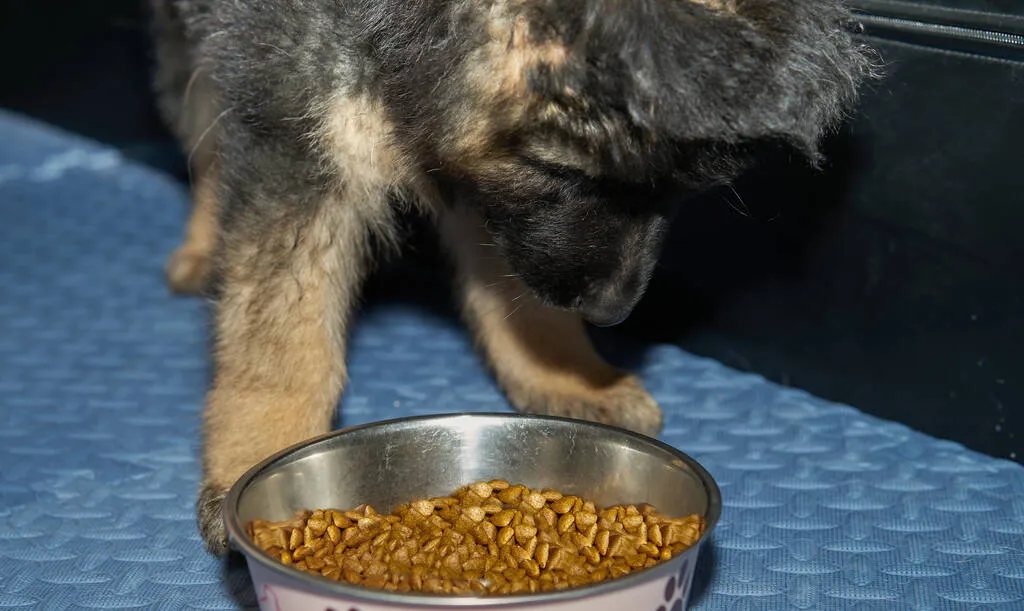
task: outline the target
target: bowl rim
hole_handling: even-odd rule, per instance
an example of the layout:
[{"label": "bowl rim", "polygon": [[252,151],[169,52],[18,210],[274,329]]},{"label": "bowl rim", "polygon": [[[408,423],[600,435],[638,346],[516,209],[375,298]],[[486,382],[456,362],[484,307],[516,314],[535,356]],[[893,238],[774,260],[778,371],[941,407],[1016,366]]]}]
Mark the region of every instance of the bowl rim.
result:
[{"label": "bowl rim", "polygon": [[411,416],[375,421],[343,428],[307,439],[275,453],[252,467],[232,485],[222,505],[222,515],[231,546],[245,556],[247,563],[254,561],[281,580],[297,581],[308,590],[324,597],[336,596],[367,603],[389,604],[405,608],[478,607],[501,607],[575,600],[630,588],[652,580],[669,571],[670,561],[620,577],[603,581],[592,585],[546,592],[496,596],[460,596],[426,593],[405,593],[359,587],[318,577],[284,565],[270,557],[250,540],[237,512],[239,502],[245,490],[257,476],[292,455],[336,437],[363,430],[413,422],[438,422],[465,419],[529,420],[568,423],[602,429],[616,436],[630,437],[664,451],[685,464],[701,482],[707,496],[706,527],[704,533],[687,551],[699,550],[710,536],[721,515],[722,497],[717,482],[698,461],[675,447],[658,439],[629,430],[593,421],[549,415],[491,412],[454,412]]}]

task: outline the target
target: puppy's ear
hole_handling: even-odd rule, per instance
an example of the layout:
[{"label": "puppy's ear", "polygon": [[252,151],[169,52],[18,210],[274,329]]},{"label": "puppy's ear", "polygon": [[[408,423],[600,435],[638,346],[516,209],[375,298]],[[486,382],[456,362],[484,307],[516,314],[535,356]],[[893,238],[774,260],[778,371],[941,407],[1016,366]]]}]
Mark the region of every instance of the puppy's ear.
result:
[{"label": "puppy's ear", "polygon": [[785,140],[816,160],[820,136],[835,126],[855,101],[860,83],[875,73],[874,55],[851,36],[851,16],[839,0],[587,0],[581,15],[576,0],[550,0],[539,16],[560,39],[567,51],[565,62],[538,64],[530,75],[531,90],[546,103],[543,117],[591,142],[605,132],[611,142],[627,136],[638,141],[670,139],[685,142],[713,142],[736,146],[764,138]]}]

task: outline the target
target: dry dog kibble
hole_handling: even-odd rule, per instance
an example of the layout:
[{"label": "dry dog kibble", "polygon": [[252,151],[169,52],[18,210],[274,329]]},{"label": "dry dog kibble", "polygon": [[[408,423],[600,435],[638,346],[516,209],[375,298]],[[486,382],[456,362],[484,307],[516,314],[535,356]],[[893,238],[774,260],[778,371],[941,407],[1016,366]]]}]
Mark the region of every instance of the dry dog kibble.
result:
[{"label": "dry dog kibble", "polygon": [[698,514],[676,519],[659,515],[653,507],[628,505],[599,509],[593,502],[548,489],[536,490],[499,480],[464,485],[451,496],[416,500],[398,507],[390,516],[381,515],[366,504],[347,511],[331,510],[301,511],[293,520],[278,522],[255,520],[248,525],[248,534],[257,546],[282,563],[341,582],[392,591],[490,595],[514,594],[572,588],[618,577],[666,561],[695,543],[705,531],[705,520]]}]

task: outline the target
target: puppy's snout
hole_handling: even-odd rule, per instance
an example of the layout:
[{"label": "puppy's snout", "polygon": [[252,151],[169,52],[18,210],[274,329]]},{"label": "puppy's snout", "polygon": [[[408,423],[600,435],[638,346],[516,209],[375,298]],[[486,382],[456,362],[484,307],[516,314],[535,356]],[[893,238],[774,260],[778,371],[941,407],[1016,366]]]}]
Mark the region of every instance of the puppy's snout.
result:
[{"label": "puppy's snout", "polygon": [[625,320],[631,313],[645,292],[654,268],[665,232],[666,220],[660,217],[656,217],[636,230],[623,243],[620,249],[619,264],[614,272],[601,281],[595,282],[580,296],[580,304],[578,310],[585,319],[592,324],[604,327],[617,325]]},{"label": "puppy's snout", "polygon": [[645,283],[641,280],[637,274],[632,274],[625,282],[609,284],[591,292],[582,298],[579,310],[584,319],[596,326],[603,327],[614,326],[624,321],[630,314],[642,295]]},{"label": "puppy's snout", "polygon": [[632,310],[633,304],[620,301],[598,301],[591,303],[585,303],[581,306],[580,311],[584,318],[590,323],[599,327],[609,327],[617,325],[624,321],[628,317]]}]

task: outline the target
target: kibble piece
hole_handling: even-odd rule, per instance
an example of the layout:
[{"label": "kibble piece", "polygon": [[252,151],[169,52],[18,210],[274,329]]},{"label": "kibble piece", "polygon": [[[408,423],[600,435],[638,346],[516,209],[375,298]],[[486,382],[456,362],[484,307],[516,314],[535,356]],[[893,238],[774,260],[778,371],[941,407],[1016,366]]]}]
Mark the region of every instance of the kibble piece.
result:
[{"label": "kibble piece", "polygon": [[519,526],[515,527],[514,532],[516,540],[520,545],[525,545],[525,543],[536,536],[537,532],[537,528],[526,524],[520,524]]},{"label": "kibble piece", "polygon": [[549,489],[545,489],[540,492],[544,497],[546,501],[555,501],[561,499],[563,495],[559,492],[555,490]]},{"label": "kibble piece", "polygon": [[519,503],[526,488],[521,485],[514,485],[502,491],[498,494],[499,499],[504,503],[513,504]]},{"label": "kibble piece", "polygon": [[558,533],[567,533],[574,527],[576,516],[571,513],[565,513],[558,519],[557,526]]},{"label": "kibble piece", "polygon": [[532,558],[532,552],[519,545],[516,545],[511,548],[511,554],[514,560],[514,565],[519,566],[525,560]]},{"label": "kibble piece", "polygon": [[343,512],[333,509],[297,512],[295,519],[283,522],[251,521],[246,530],[253,542],[281,563],[332,580],[389,591],[489,595],[514,594],[572,588],[611,579],[667,561],[697,541],[705,529],[704,517],[666,518],[648,504],[598,508],[592,501],[550,489],[538,490],[500,480],[471,483],[455,491],[452,496],[416,500],[399,506],[391,515],[381,515],[366,503]]},{"label": "kibble piece", "polygon": [[306,526],[313,535],[313,539],[319,537],[326,531],[328,524],[326,520],[322,516],[322,512],[320,512],[322,517],[316,518],[312,517],[307,521]]},{"label": "kibble piece", "polygon": [[624,556],[631,548],[629,536],[616,534],[610,538],[608,547],[607,556],[614,557]]},{"label": "kibble piece", "polygon": [[514,509],[505,509],[493,516],[491,520],[494,525],[501,527],[508,527],[512,522],[516,513]]},{"label": "kibble piece", "polygon": [[293,528],[289,540],[289,550],[293,551],[298,548],[302,544],[304,539],[302,531],[298,528]]},{"label": "kibble piece", "polygon": [[551,529],[557,525],[558,516],[550,507],[544,506],[537,514],[537,519],[543,522],[544,527]]},{"label": "kibble piece", "polygon": [[539,539],[535,536],[528,540],[524,547],[526,551],[531,557],[534,555],[536,548],[539,543]]},{"label": "kibble piece", "polygon": [[483,521],[486,516],[486,512],[482,507],[478,506],[473,506],[466,509],[464,513],[472,522],[477,523]]},{"label": "kibble piece", "polygon": [[523,503],[535,511],[538,511],[544,507],[547,501],[543,495],[537,492],[531,492],[523,498]]},{"label": "kibble piece", "polygon": [[486,482],[476,482],[468,487],[470,490],[482,499],[486,499],[490,497],[492,493],[492,486]]},{"label": "kibble piece", "polygon": [[656,524],[648,528],[648,538],[652,543],[660,548],[664,543],[663,539],[660,525]]},{"label": "kibble piece", "polygon": [[628,533],[635,533],[643,522],[643,517],[639,515],[628,515],[621,520],[621,522]]},{"label": "kibble piece", "polygon": [[562,515],[567,513],[572,510],[576,498],[572,496],[563,496],[562,498],[556,500],[551,503],[551,509],[557,514]]},{"label": "kibble piece", "polygon": [[538,544],[534,552],[534,556],[541,569],[542,568],[546,568],[548,561],[550,550],[550,544],[546,542],[543,542]]},{"label": "kibble piece", "polygon": [[511,526],[505,526],[498,532],[497,537],[497,542],[499,546],[503,546],[508,544],[514,537],[515,531]]},{"label": "kibble piece", "polygon": [[601,530],[596,534],[594,543],[598,552],[603,556],[607,556],[610,542],[610,531],[606,530]]},{"label": "kibble piece", "polygon": [[591,526],[597,523],[598,516],[596,514],[585,511],[581,511],[575,515],[575,523],[578,530],[582,533],[586,532]]},{"label": "kibble piece", "polygon": [[411,504],[413,510],[425,517],[433,514],[435,504],[428,500],[418,500]]}]

